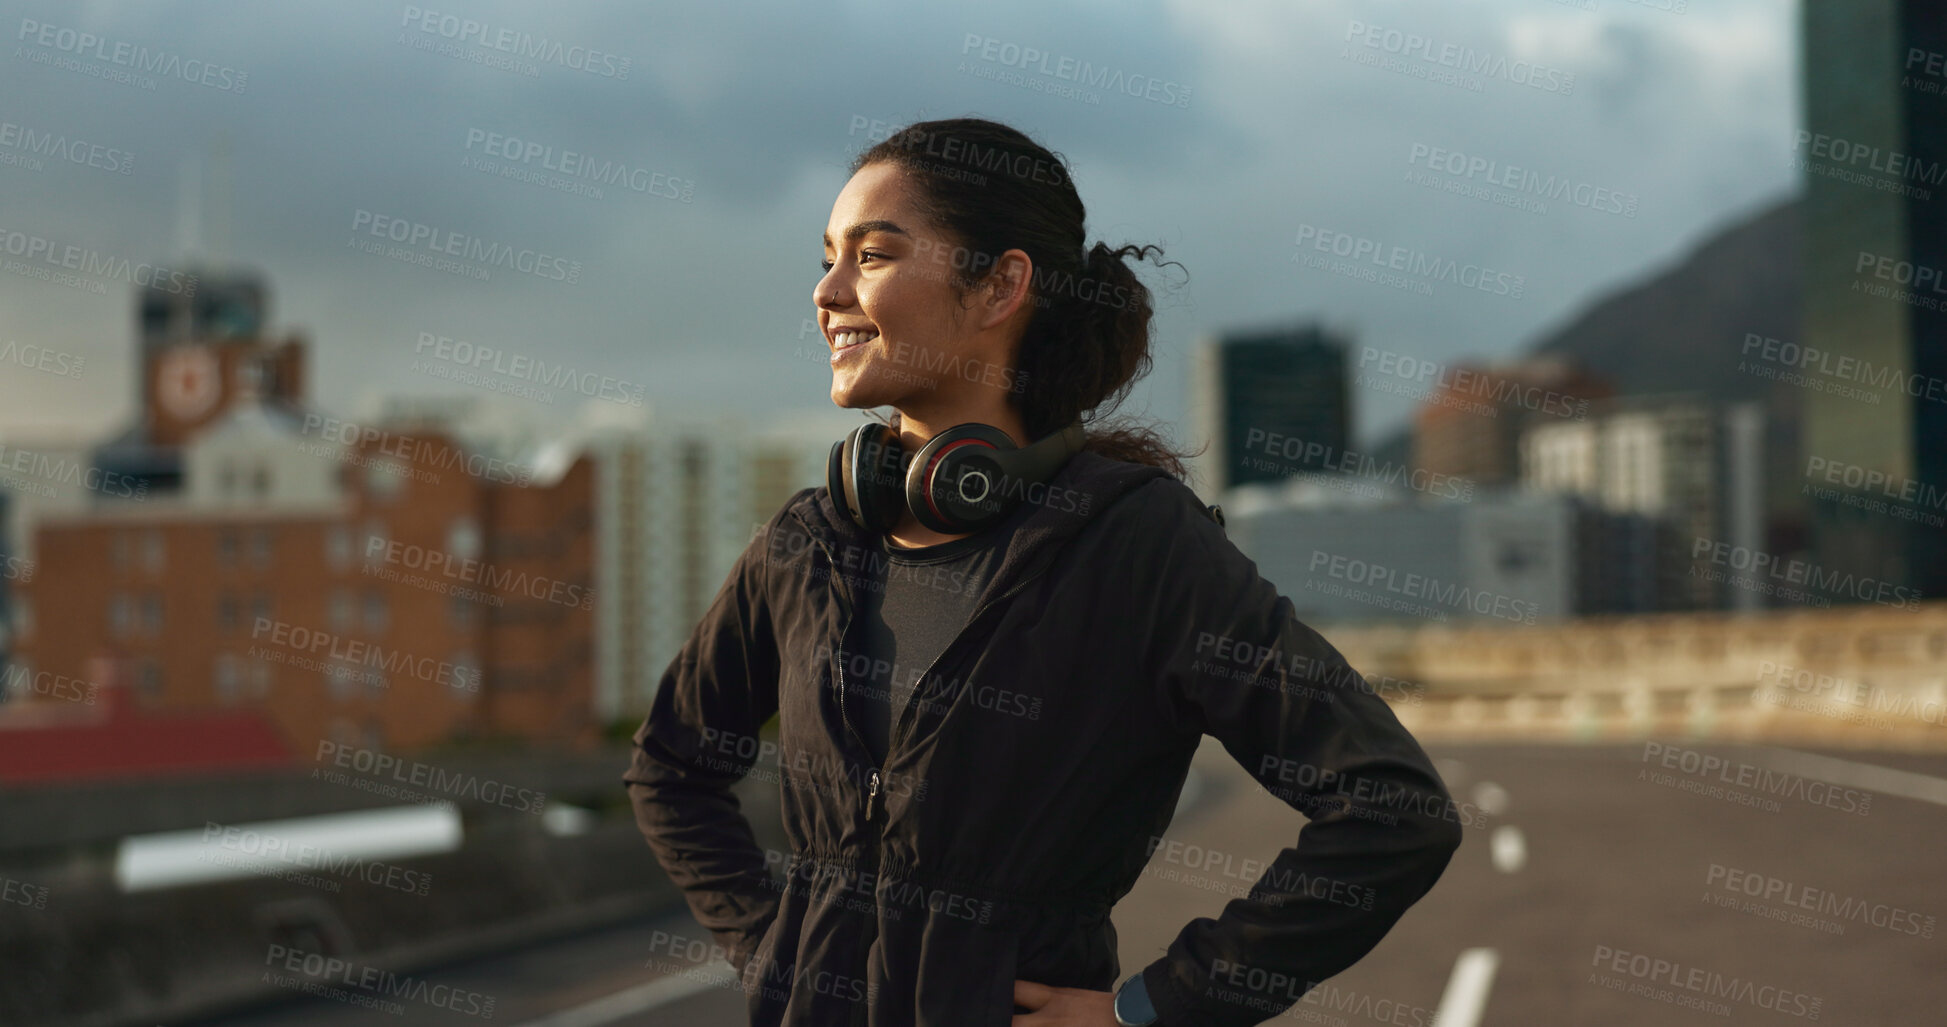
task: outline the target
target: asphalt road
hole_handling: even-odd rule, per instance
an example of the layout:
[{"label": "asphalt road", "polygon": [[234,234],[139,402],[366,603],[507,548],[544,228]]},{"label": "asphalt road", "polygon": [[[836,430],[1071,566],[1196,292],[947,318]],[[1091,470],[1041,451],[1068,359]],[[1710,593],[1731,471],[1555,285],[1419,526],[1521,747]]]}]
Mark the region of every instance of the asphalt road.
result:
[{"label": "asphalt road", "polygon": [[[1947,1024],[1947,940],[1936,936],[1933,918],[1947,916],[1947,757],[1819,754],[1668,739],[1661,746],[1428,746],[1467,816],[1481,815],[1442,880],[1365,959],[1266,1023],[1401,1027],[1558,1024]],[[423,974],[429,982],[495,999],[491,1022],[551,1027],[743,1024],[743,1001],[726,964],[684,958],[682,941],[708,937],[685,916],[586,934]],[[1261,789],[1209,740],[1196,763],[1198,788],[1168,832],[1175,858],[1160,854],[1115,913],[1124,975],[1154,959],[1190,918],[1216,915],[1301,828],[1303,817]],[[311,998],[215,1022],[226,1027],[316,1027],[356,1023],[478,1023],[480,1017],[420,1000],[393,1014],[330,998]]]}]

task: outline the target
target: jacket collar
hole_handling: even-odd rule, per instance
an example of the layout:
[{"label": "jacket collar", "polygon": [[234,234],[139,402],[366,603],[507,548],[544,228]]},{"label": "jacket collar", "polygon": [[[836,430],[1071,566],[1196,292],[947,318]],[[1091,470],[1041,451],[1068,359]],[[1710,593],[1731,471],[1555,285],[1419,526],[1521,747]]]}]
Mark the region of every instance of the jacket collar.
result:
[{"label": "jacket collar", "polygon": [[[1158,467],[1113,459],[1085,449],[1066,461],[1044,487],[1039,485],[1027,491],[1028,499],[989,530],[1005,533],[1010,526],[1014,527],[1001,561],[985,587],[988,594],[1002,594],[1015,580],[1037,571],[1089,522],[1136,487],[1169,474]],[[791,506],[788,513],[804,525],[811,536],[836,551],[852,546],[877,550],[879,538],[839,512],[826,486],[818,486]]]}]

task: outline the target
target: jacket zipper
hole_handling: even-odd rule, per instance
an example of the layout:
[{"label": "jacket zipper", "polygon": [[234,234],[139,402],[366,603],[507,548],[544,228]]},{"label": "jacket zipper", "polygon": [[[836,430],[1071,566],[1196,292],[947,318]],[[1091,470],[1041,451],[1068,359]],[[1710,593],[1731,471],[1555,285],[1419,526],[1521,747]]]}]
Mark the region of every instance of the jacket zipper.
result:
[{"label": "jacket zipper", "polygon": [[[1015,595],[1043,573],[1052,560],[1046,560],[1032,573],[1024,577],[1003,594],[982,604],[955,638],[929,664],[916,681],[916,689],[924,683],[941,661],[971,630],[989,610]],[[843,659],[839,659],[836,673],[839,689],[838,704],[841,720],[861,752],[871,753],[845,713]],[[864,813],[867,823],[874,823],[874,807],[881,790],[881,768],[873,767],[869,774]],[[847,609],[845,622],[841,629],[840,646],[848,640],[856,604],[849,585],[839,578],[838,590],[844,595]],[[896,742],[903,739],[904,716],[898,716],[890,726],[887,750],[887,761],[897,749]],[[865,1003],[857,1003],[850,1021],[852,1027],[861,1027],[869,1019]],[[817,543],[824,554],[833,575],[837,574],[837,560],[823,538],[817,538]],[[876,929],[865,933],[862,939],[861,959],[866,958],[877,935]],[[878,838],[874,837],[875,871],[877,864]]]},{"label": "jacket zipper", "polygon": [[[848,586],[838,575],[836,558],[824,539],[820,538],[816,542],[824,554],[839,589],[846,599],[845,621],[841,628],[840,643],[836,651],[842,654],[842,647],[848,641],[857,603]],[[836,660],[835,678],[838,686],[838,704],[841,722],[859,750],[870,755],[871,750],[850,722],[845,710],[845,695],[848,690],[844,675],[844,660],[841,654]],[[880,768],[872,767],[868,780],[868,791],[864,805],[865,820],[873,822],[873,802],[879,792]]]},{"label": "jacket zipper", "polygon": [[[845,711],[844,658],[837,660],[838,704],[841,722],[859,750],[870,755],[870,749],[852,725]],[[836,578],[838,591],[845,597],[846,610],[845,621],[841,628],[839,650],[848,639],[856,605],[855,598],[842,578]],[[868,791],[865,798],[865,819],[869,824],[874,821],[873,806],[879,791],[880,769],[875,767],[870,770]],[[877,939],[876,919],[872,930],[861,932],[859,958],[861,973],[870,973],[866,965],[872,945]],[[865,1027],[869,1019],[869,1010],[865,1002],[854,1003],[848,1027]],[[833,575],[837,575],[837,560],[823,538],[816,541],[826,558]],[[877,864],[878,838],[867,831],[873,842],[875,877]]]}]

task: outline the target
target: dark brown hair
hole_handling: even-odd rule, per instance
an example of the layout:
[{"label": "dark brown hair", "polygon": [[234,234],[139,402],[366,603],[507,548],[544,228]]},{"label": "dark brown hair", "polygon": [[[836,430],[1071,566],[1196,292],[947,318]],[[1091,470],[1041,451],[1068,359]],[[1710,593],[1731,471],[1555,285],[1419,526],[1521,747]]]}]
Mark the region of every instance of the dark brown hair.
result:
[{"label": "dark brown hair", "polygon": [[1064,160],[1012,127],[984,119],[963,118],[912,123],[859,155],[850,165],[851,174],[880,161],[897,167],[914,189],[922,216],[956,243],[948,283],[961,298],[991,273],[998,256],[1011,248],[1025,251],[1034,266],[1030,297],[1036,308],[1023,334],[1015,368],[1024,388],[1008,392],[1008,403],[1020,412],[1030,439],[1039,439],[1082,417],[1088,438],[1085,448],[1110,458],[1162,467],[1180,481],[1186,478],[1183,456],[1154,428],[1125,418],[1102,422],[1085,414],[1113,410],[1151,367],[1151,294],[1125,262],[1125,256],[1146,257],[1161,246],[1085,244],[1085,210]]}]

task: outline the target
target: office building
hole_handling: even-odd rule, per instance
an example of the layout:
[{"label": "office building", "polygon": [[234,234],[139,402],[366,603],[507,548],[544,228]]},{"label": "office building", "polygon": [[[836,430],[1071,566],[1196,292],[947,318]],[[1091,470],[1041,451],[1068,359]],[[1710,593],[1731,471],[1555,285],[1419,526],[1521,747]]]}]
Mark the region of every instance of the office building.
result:
[{"label": "office building", "polygon": [[1700,544],[1725,543],[1753,553],[1764,550],[1764,421],[1762,409],[1756,402],[1717,407],[1693,393],[1663,396],[1623,397],[1593,402],[1585,419],[1533,423],[1519,439],[1521,483],[1530,490],[1581,496],[1605,514],[1642,517],[1664,529],[1650,532],[1627,521],[1609,522],[1630,537],[1614,541],[1621,553],[1654,554],[1659,583],[1654,609],[1757,608],[1764,596],[1692,573],[1691,551]]},{"label": "office building", "polygon": [[[1813,558],[1818,565],[1903,584],[1927,596],[1947,595],[1947,530],[1940,518],[1898,515],[1947,512],[1937,497],[1947,496],[1947,57],[1947,18],[1933,0],[1864,0],[1843,5],[1801,4],[1805,126],[1792,155],[1804,174],[1806,225],[1803,345],[1824,358],[1802,372],[1852,390],[1813,389],[1806,394],[1802,468],[1840,468],[1840,481],[1808,480]],[[1918,504],[1898,499],[1904,493],[1924,498]]]},{"label": "office building", "polygon": [[1289,475],[1320,469],[1343,457],[1352,436],[1346,363],[1350,334],[1314,323],[1285,328],[1231,332],[1198,342],[1191,355],[1190,449],[1208,443],[1208,450],[1190,461],[1196,489],[1214,496],[1238,485],[1276,481]]},{"label": "office building", "polygon": [[640,427],[595,431],[582,444],[593,466],[595,481],[597,632],[596,709],[603,720],[644,716],[661,679],[756,533],[799,489],[824,485],[829,446],[857,423],[856,414],[835,409],[786,418],[775,427],[760,432],[728,421],[658,415]]},{"label": "office building", "polygon": [[1577,594],[1577,548],[1581,506],[1573,498],[1498,490],[1462,502],[1417,496],[1403,490],[1345,491],[1323,476],[1309,474],[1281,486],[1249,485],[1234,491],[1226,511],[1230,538],[1293,605],[1300,619],[1310,623],[1408,622],[1437,623],[1480,621],[1531,625],[1581,614],[1586,603]]}]

